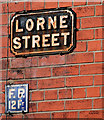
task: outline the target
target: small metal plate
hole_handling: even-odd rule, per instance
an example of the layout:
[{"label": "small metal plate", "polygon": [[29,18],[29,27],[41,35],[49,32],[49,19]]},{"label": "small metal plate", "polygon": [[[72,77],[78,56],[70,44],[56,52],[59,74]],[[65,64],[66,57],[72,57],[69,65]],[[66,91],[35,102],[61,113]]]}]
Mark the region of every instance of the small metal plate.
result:
[{"label": "small metal plate", "polygon": [[25,11],[17,13],[12,17],[11,22],[11,40],[10,38],[11,44],[11,52],[16,55],[19,56],[37,55],[54,54],[63,54],[71,52],[75,47],[76,41],[76,31],[75,33],[76,25],[76,15],[74,11],[72,9],[68,8],[60,8],[56,9],[41,10],[35,11]]},{"label": "small metal plate", "polygon": [[19,84],[17,85],[9,85],[5,86],[5,112],[8,113],[15,113],[24,112],[28,112],[28,84]]}]

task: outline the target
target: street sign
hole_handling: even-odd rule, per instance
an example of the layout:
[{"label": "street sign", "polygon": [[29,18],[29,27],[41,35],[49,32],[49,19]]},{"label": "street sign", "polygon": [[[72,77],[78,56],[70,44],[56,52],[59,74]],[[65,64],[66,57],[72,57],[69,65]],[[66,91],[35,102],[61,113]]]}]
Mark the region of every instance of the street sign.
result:
[{"label": "street sign", "polygon": [[59,8],[57,9],[42,10],[34,11],[29,11],[25,12],[25,11],[17,13],[12,17],[11,22],[11,39],[10,37],[11,45],[11,49],[12,53],[18,56],[38,55],[51,54],[63,54],[71,52],[75,47],[76,41],[76,20],[75,22],[76,17],[75,13],[72,9],[68,8]]},{"label": "street sign", "polygon": [[5,109],[6,113],[11,113],[24,112],[28,112],[28,84],[19,84],[17,85],[9,85],[5,86]]}]

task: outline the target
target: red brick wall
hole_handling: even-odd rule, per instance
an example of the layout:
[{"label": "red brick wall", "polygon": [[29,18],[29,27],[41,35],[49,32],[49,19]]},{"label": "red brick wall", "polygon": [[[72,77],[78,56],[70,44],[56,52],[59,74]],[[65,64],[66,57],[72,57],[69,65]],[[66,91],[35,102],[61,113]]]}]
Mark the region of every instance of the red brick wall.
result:
[{"label": "red brick wall", "polygon": [[[6,118],[5,111],[5,85],[7,79],[7,83],[20,84],[25,83],[29,83],[29,113],[25,114],[13,114],[13,116],[6,115],[9,118],[104,118],[103,113],[104,106],[103,101],[104,96],[103,92],[104,84],[104,64],[103,66],[104,58],[103,54],[104,52],[104,35],[103,33],[104,29],[103,14],[104,16],[103,2],[99,0],[96,2],[94,2],[83,0],[83,2],[75,2],[78,0],[74,0],[72,3],[71,0],[67,0],[67,3],[63,0],[57,0],[57,2],[44,2],[44,0],[38,0],[38,2],[35,2],[32,0],[29,2],[11,2],[7,2],[3,1],[0,4],[0,64],[1,65],[0,72],[0,113],[1,118]],[[10,51],[10,41],[8,37],[10,30],[10,19],[13,14],[18,11],[27,10],[32,10],[52,8],[56,8],[58,7],[70,7],[76,12],[77,16],[77,27],[79,30],[77,33],[77,43],[76,48],[73,53],[66,55],[61,56],[59,55],[55,55],[39,56],[23,58],[16,58]]]}]

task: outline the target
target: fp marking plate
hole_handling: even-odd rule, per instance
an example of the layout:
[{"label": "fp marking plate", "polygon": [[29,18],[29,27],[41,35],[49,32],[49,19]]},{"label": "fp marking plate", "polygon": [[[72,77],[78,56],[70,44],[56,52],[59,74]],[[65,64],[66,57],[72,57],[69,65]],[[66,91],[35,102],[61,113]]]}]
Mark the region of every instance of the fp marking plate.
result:
[{"label": "fp marking plate", "polygon": [[5,86],[5,112],[8,113],[15,113],[24,112],[28,112],[28,84],[19,84],[17,85],[9,85]]}]

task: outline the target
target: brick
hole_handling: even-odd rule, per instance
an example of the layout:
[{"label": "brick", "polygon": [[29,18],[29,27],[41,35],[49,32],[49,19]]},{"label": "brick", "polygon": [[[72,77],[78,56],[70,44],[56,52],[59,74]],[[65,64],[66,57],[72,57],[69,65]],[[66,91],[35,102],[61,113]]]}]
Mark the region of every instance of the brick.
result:
[{"label": "brick", "polygon": [[[5,94],[4,93],[0,93],[0,103],[5,103]],[[1,92],[1,91],[0,90],[0,92]]]},{"label": "brick", "polygon": [[32,93],[32,99],[31,100],[33,101],[37,101],[45,99],[44,98],[44,91],[35,91],[33,92]]},{"label": "brick", "polygon": [[25,120],[26,119],[37,118],[37,119],[42,118],[42,119],[45,118],[50,118],[50,113],[35,113],[31,114],[28,114],[24,115]]},{"label": "brick", "polygon": [[29,84],[29,88],[30,90],[33,89],[37,89],[37,81],[35,80],[26,80],[24,81],[15,81],[14,84],[23,84],[25,81],[25,84]]},{"label": "brick", "polygon": [[0,79],[3,79],[1,80],[6,79],[6,70],[0,70]]},{"label": "brick", "polygon": [[61,76],[74,75],[78,75],[79,73],[79,66],[77,64],[76,66],[72,66],[60,67],[54,67],[52,71],[52,75],[55,76]]},{"label": "brick", "polygon": [[51,111],[64,110],[64,101],[51,101],[49,102],[44,102],[38,103],[38,111]]},{"label": "brick", "polygon": [[104,85],[104,75],[95,75],[94,78],[94,85]]},{"label": "brick", "polygon": [[91,110],[89,111],[80,111],[79,116],[79,118],[88,118],[86,119],[90,118],[89,119],[93,118],[94,120],[94,118],[97,119],[98,117],[98,119],[102,118],[102,117],[104,113],[102,110],[92,110],[94,111]]},{"label": "brick", "polygon": [[0,25],[8,24],[8,15],[6,14],[1,14],[0,17]]},{"label": "brick", "polygon": [[66,101],[65,105],[65,109],[68,110],[72,110],[85,109],[91,109],[92,107],[92,100],[88,99],[89,100],[72,100]]},{"label": "brick", "polygon": [[79,29],[80,27],[80,19],[77,18],[76,23],[76,28]]},{"label": "brick", "polygon": [[15,57],[15,56],[11,51],[9,47],[9,50],[8,57]]},{"label": "brick", "polygon": [[104,40],[102,40],[102,50],[104,50]]},{"label": "brick", "polygon": [[[66,56],[66,64],[71,64],[74,63],[72,64],[77,63],[88,63],[93,62],[93,53],[77,53],[75,54],[70,54]],[[88,60],[88,58],[89,58],[89,59]]]},{"label": "brick", "polygon": [[59,78],[57,79],[48,79],[38,80],[38,88],[40,89],[53,88],[57,88],[64,87],[64,78]]},{"label": "brick", "polygon": [[96,15],[99,16],[100,15],[104,15],[104,12],[103,8],[104,10],[104,5],[98,5],[100,6],[96,6]]},{"label": "brick", "polygon": [[72,98],[71,89],[63,89],[59,90],[59,99],[71,99]]},{"label": "brick", "polygon": [[66,86],[72,87],[79,86],[92,86],[93,84],[93,76],[78,76],[76,77],[70,77],[66,78]]},{"label": "brick", "polygon": [[94,6],[87,6],[83,7],[78,7],[74,8],[75,13],[77,13],[77,17],[81,17],[90,16],[94,16]]},{"label": "brick", "polygon": [[57,90],[49,90],[45,91],[45,100],[50,100],[57,99]]},{"label": "brick", "polygon": [[88,65],[81,65],[80,68],[80,74],[82,75],[86,74],[84,75],[91,74],[102,74],[103,72],[103,64],[90,64]]},{"label": "brick", "polygon": [[11,68],[19,68],[28,67],[32,67],[37,66],[37,58],[35,57],[30,57],[26,58],[19,58],[11,59]]},{"label": "brick", "polygon": [[2,3],[0,6],[1,10],[0,13],[7,13],[7,3]]},{"label": "brick", "polygon": [[101,96],[104,97],[104,87],[101,87]]},{"label": "brick", "polygon": [[101,41],[99,40],[95,41],[88,41],[88,51],[97,51],[101,50]]},{"label": "brick", "polygon": [[93,104],[93,108],[96,109],[100,108],[104,108],[104,103],[103,105],[104,98],[100,99],[94,99]]},{"label": "brick", "polygon": [[11,2],[13,3],[8,3],[9,11],[9,12],[13,12],[22,11],[24,10],[24,2]]},{"label": "brick", "polygon": [[0,37],[0,47],[7,47],[7,43],[8,39],[7,37]]},{"label": "brick", "polygon": [[53,8],[57,8],[58,6],[58,1],[57,0],[54,2],[55,1],[51,2],[52,1],[48,2],[45,2],[45,7],[46,9]]},{"label": "brick", "polygon": [[103,35],[104,31],[104,28],[99,28],[101,29],[95,29],[95,39],[103,39],[104,37],[104,33]]},{"label": "brick", "polygon": [[5,109],[4,105],[0,104],[0,113],[5,113]]},{"label": "brick", "polygon": [[74,88],[73,91],[73,98],[85,98],[86,93],[85,92],[85,88]]},{"label": "brick", "polygon": [[[88,88],[87,89],[87,97],[100,97],[100,87],[90,87]],[[95,93],[95,91],[96,91],[96,92]]]},{"label": "brick", "polygon": [[95,62],[104,62],[104,56],[103,58],[104,52],[96,52],[95,55]]},{"label": "brick", "polygon": [[51,65],[64,64],[65,64],[65,56],[55,55],[51,56],[43,57],[39,57],[39,61],[38,59],[39,62],[39,66]]},{"label": "brick", "polygon": [[0,53],[0,58],[6,58],[7,56],[7,48],[0,48],[0,51],[1,55]]},{"label": "brick", "polygon": [[77,42],[76,47],[74,50],[76,52],[82,52],[86,51],[87,47],[86,46],[86,42],[84,42],[80,41],[82,42]]},{"label": "brick", "polygon": [[94,30],[81,30],[77,32],[77,40],[87,40],[94,39]]},{"label": "brick", "polygon": [[101,0],[88,0],[88,5],[97,4],[101,4]]},{"label": "brick", "polygon": [[19,115],[21,114],[17,115],[16,114],[14,115],[11,117],[12,116],[7,116],[7,119],[9,120],[13,119],[17,119],[18,117],[19,120],[23,120],[23,115]]},{"label": "brick", "polygon": [[9,69],[8,75],[9,79],[20,79],[24,78],[24,70],[19,69],[15,69],[13,70],[12,68],[10,71]]},{"label": "brick", "polygon": [[25,10],[31,10],[31,2],[25,2]]},{"label": "brick", "polygon": [[[1,63],[0,69],[6,69],[7,67],[7,59],[3,59],[1,60],[0,61],[0,65]],[[9,65],[9,61],[8,59],[8,63]],[[8,67],[9,69],[9,66]]]},{"label": "brick", "polygon": [[78,2],[78,0],[74,0],[73,5],[76,6],[82,5],[86,5],[86,0],[85,0]]},{"label": "brick", "polygon": [[25,69],[25,77],[28,78],[42,77],[50,77],[51,75],[51,68],[30,68],[32,69],[28,68],[30,69]]},{"label": "brick", "polygon": [[89,28],[100,27],[104,26],[104,23],[102,22],[104,18],[102,17],[91,17],[87,18],[82,18],[81,28]]},{"label": "brick", "polygon": [[37,104],[35,103],[29,103],[29,113],[32,112],[36,112],[37,110]]},{"label": "brick", "polygon": [[66,1],[62,0],[59,0],[59,7],[67,7],[72,6],[72,0],[64,0]]},{"label": "brick", "polygon": [[32,10],[44,9],[44,0],[38,0],[38,2],[32,2]]},{"label": "brick", "polygon": [[56,112],[52,113],[52,118],[64,118],[62,119],[69,118],[77,118],[78,116],[78,112],[59,112],[55,113]]},{"label": "brick", "polygon": [[4,26],[0,26],[0,32],[1,30],[0,35],[0,36],[4,36],[8,35],[8,26],[6,25]]}]

